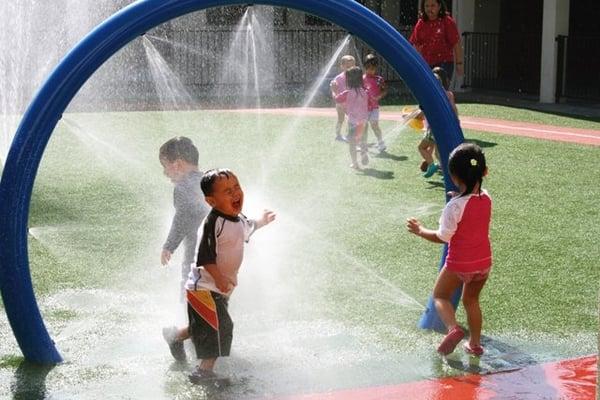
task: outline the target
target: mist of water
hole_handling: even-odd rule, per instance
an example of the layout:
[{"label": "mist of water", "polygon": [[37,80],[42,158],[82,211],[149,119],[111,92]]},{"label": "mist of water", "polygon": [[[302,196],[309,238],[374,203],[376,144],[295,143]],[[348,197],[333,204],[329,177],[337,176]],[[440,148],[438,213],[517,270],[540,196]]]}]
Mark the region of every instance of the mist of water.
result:
[{"label": "mist of water", "polygon": [[[282,157],[288,153],[284,149],[293,146],[294,137],[299,125],[305,117],[300,111],[290,122],[285,130],[278,138],[270,157],[264,163],[262,180],[264,182],[268,181],[269,176],[276,168]],[[330,71],[339,59],[342,52],[346,49],[352,36],[348,34],[342,39],[333,53],[308,91],[302,104],[302,109],[306,109],[312,102],[322,86],[326,78],[330,75]]]},{"label": "mist of water", "polygon": [[329,77],[331,69],[339,62],[339,58],[341,54],[347,47],[350,42],[351,38],[350,33],[343,38],[331,57],[326,64],[322,69],[317,78],[313,83],[308,91],[302,104],[302,108],[308,107],[313,101],[320,88],[323,86],[325,79]]},{"label": "mist of water", "polygon": [[234,33],[226,52],[223,56],[221,67],[222,72],[218,82],[217,97],[232,97],[232,103],[242,107],[261,107],[261,98],[263,89],[271,93],[273,89],[273,70],[274,60],[272,40],[272,32],[269,28],[268,18],[264,16],[263,8],[256,6],[249,6],[234,29]]},{"label": "mist of water", "polygon": [[121,167],[124,165],[130,168],[134,167],[142,170],[143,164],[137,157],[133,151],[127,152],[126,147],[122,144],[116,144],[113,138],[112,142],[107,138],[102,138],[103,134],[99,129],[100,127],[96,124],[92,124],[83,126],[73,118],[64,116],[61,122],[68,132],[76,137],[81,145],[87,148],[89,152],[102,162],[105,167]]},{"label": "mist of water", "polygon": [[150,70],[162,110],[184,110],[197,107],[196,102],[188,92],[178,76],[174,72],[149,39],[144,36],[142,41],[149,65]]}]

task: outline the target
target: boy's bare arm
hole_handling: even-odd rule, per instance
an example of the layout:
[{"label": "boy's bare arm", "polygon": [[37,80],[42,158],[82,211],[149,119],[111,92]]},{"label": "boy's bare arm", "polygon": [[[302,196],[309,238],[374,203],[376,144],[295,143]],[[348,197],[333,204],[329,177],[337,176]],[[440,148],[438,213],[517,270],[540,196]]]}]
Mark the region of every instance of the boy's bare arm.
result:
[{"label": "boy's bare arm", "polygon": [[258,229],[270,223],[275,220],[276,216],[275,212],[274,212],[270,210],[264,210],[263,215],[259,218],[255,220],[255,229]]}]

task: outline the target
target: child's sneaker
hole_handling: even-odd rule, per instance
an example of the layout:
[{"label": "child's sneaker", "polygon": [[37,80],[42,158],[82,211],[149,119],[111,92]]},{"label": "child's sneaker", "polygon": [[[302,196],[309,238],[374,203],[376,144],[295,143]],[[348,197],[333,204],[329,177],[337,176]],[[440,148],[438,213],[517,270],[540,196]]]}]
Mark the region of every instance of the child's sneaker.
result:
[{"label": "child's sneaker", "polygon": [[202,369],[197,365],[192,372],[188,377],[191,383],[196,384],[200,384],[216,380],[218,377],[213,371],[209,370]]},{"label": "child's sneaker", "polygon": [[438,169],[439,168],[436,163],[431,163],[427,168],[427,169],[424,174],[423,172],[423,177],[428,178],[432,176]]},{"label": "child's sneaker", "polygon": [[484,351],[483,347],[481,345],[471,346],[468,341],[463,344],[463,349],[466,353],[470,355],[479,357],[483,355]]},{"label": "child's sneaker", "polygon": [[443,355],[447,355],[453,352],[458,343],[464,338],[465,334],[463,330],[457,325],[452,328],[444,338],[440,344],[437,349],[438,352]]},{"label": "child's sneaker", "polygon": [[180,361],[186,361],[186,356],[183,341],[177,339],[178,332],[178,328],[174,326],[163,328],[162,332],[163,336],[169,347],[171,353],[175,360]]},{"label": "child's sneaker", "polygon": [[350,166],[350,168],[357,170],[360,170],[361,169],[359,165],[356,163],[351,163]]},{"label": "child's sneaker", "polygon": [[347,141],[345,137],[344,139],[344,137],[340,135],[336,135],[335,140],[338,141],[345,142]]},{"label": "child's sneaker", "polygon": [[386,149],[387,148],[384,142],[385,141],[380,141],[377,146],[379,152],[384,152]]}]

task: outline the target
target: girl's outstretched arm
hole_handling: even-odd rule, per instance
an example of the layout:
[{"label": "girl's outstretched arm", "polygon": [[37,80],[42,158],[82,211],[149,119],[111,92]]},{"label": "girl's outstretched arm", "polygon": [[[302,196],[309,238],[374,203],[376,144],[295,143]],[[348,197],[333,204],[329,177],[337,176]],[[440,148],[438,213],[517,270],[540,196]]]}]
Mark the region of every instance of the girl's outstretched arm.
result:
[{"label": "girl's outstretched arm", "polygon": [[419,222],[415,217],[407,219],[407,227],[408,231],[427,240],[432,242],[441,244],[446,243],[437,236],[436,231],[429,229],[423,227],[420,221]]}]

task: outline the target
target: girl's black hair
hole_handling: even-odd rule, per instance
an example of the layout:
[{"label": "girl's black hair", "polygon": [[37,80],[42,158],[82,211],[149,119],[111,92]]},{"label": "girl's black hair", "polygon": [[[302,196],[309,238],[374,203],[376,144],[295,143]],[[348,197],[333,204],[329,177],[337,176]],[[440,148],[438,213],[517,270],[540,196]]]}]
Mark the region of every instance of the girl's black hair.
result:
[{"label": "girl's black hair", "polygon": [[348,89],[359,89],[363,87],[363,73],[361,68],[357,66],[349,68],[345,73],[346,79],[346,85]]},{"label": "girl's black hair", "polygon": [[205,172],[202,177],[200,183],[201,189],[204,195],[208,196],[212,195],[214,183],[218,180],[222,178],[226,178],[235,177],[235,174],[229,169],[224,168],[220,169],[211,169]]},{"label": "girl's black hair", "polygon": [[[438,18],[442,18],[445,16],[449,15],[448,10],[447,12],[447,7],[444,0],[434,0],[440,5],[440,9],[438,14]],[[419,13],[419,18],[423,19],[424,21],[428,21],[428,17],[426,13],[425,12],[425,0],[420,0]]]},{"label": "girl's black hair", "polygon": [[181,136],[177,136],[169,140],[162,145],[159,150],[159,159],[164,159],[171,162],[181,159],[197,167],[199,158],[199,153],[197,148],[189,138]]},{"label": "girl's black hair", "polygon": [[439,79],[442,85],[446,91],[449,90],[450,82],[447,72],[441,67],[434,67],[432,70],[433,74]]},{"label": "girl's black hair", "polygon": [[450,174],[455,176],[465,185],[465,189],[461,196],[470,194],[478,183],[481,191],[482,180],[486,170],[486,161],[485,156],[482,150],[478,145],[471,143],[463,143],[455,148],[451,153],[449,157],[448,168]]}]

